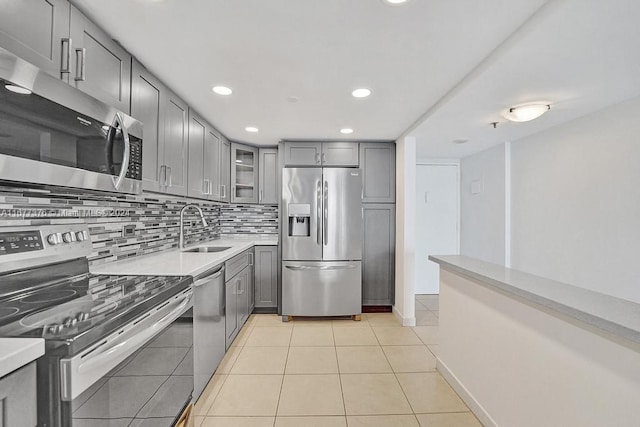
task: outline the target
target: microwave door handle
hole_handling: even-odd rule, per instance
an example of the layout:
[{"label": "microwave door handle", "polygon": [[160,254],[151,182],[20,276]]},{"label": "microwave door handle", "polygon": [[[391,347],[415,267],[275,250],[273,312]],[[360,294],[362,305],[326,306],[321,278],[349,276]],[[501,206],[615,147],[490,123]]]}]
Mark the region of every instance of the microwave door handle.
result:
[{"label": "microwave door handle", "polygon": [[181,316],[184,310],[190,302],[192,293],[182,299],[178,307],[177,307],[150,326],[145,328],[140,332],[122,341],[111,345],[94,355],[89,356],[85,362],[81,363],[78,367],[78,372],[81,374],[89,371],[95,367],[100,366],[107,362],[111,361],[119,356],[127,355],[167,326]]},{"label": "microwave door handle", "polygon": [[[124,142],[122,166],[119,175],[116,177],[112,177],[115,189],[119,190],[122,183],[128,171],[129,164],[130,160],[130,142],[129,135],[124,124],[124,120],[121,113],[116,113],[112,127],[116,127],[119,122],[120,127],[123,137]],[[115,137],[116,131],[111,134],[112,139]],[[111,145],[113,145],[113,141],[111,141]]]}]

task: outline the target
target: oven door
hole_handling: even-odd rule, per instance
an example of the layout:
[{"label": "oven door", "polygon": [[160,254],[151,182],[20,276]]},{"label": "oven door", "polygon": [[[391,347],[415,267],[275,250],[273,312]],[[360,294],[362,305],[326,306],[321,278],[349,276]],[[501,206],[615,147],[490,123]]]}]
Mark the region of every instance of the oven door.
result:
[{"label": "oven door", "polygon": [[142,123],[51,76],[0,48],[0,168],[2,180],[131,193],[141,192]]},{"label": "oven door", "polygon": [[193,355],[192,290],[189,289],[119,330],[96,345],[71,358],[61,360],[61,411],[62,425],[68,427],[138,425],[171,426],[191,399],[193,388]]}]

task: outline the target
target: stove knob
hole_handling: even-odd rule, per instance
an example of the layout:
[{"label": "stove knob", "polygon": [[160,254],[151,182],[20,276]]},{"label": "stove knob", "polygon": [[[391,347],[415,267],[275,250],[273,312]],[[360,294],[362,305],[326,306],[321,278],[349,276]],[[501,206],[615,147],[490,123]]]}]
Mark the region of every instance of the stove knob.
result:
[{"label": "stove knob", "polygon": [[85,241],[89,239],[89,235],[87,231],[85,229],[84,231],[80,231],[76,233],[76,234],[77,241],[81,241],[79,242]]},{"label": "stove knob", "polygon": [[76,315],[76,317],[77,321],[81,321],[79,322],[85,321],[89,318],[89,314],[85,312],[81,312]]},{"label": "stove knob", "polygon": [[54,233],[49,235],[48,234],[47,240],[49,244],[53,245],[57,245],[63,242],[62,234],[60,233]]},{"label": "stove knob", "polygon": [[63,323],[64,327],[68,327],[66,328],[73,327],[78,321],[78,319],[71,317],[69,317],[65,319]]},{"label": "stove knob", "polygon": [[76,241],[76,237],[75,233],[71,232],[64,232],[62,236],[63,241],[67,243],[71,243],[75,241]]},{"label": "stove knob", "polygon": [[61,324],[53,324],[48,327],[48,332],[51,334],[57,335],[58,334],[64,329],[64,326]]}]

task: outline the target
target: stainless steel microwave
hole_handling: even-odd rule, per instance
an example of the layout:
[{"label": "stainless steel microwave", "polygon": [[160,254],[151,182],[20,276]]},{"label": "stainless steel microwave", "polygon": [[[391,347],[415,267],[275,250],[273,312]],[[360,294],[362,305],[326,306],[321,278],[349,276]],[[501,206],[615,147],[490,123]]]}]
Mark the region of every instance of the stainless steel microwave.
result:
[{"label": "stainless steel microwave", "polygon": [[69,85],[0,47],[0,180],[129,193],[140,193],[142,188],[142,123]]}]

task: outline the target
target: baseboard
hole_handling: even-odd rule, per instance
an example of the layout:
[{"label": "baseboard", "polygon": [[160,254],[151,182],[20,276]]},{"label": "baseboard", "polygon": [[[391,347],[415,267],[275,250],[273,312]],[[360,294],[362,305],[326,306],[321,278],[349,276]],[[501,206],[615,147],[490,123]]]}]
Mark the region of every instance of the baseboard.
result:
[{"label": "baseboard", "polygon": [[392,312],[400,322],[401,322],[402,326],[407,326],[409,327],[416,326],[416,319],[415,317],[407,318],[403,317],[401,313],[397,310],[396,306],[393,306]]},{"label": "baseboard", "polygon": [[257,314],[277,314],[277,307],[255,307],[252,313]]},{"label": "baseboard", "polygon": [[449,384],[458,394],[482,424],[485,427],[498,427],[498,425],[489,414],[458,379],[438,357],[437,359],[436,368]]}]

